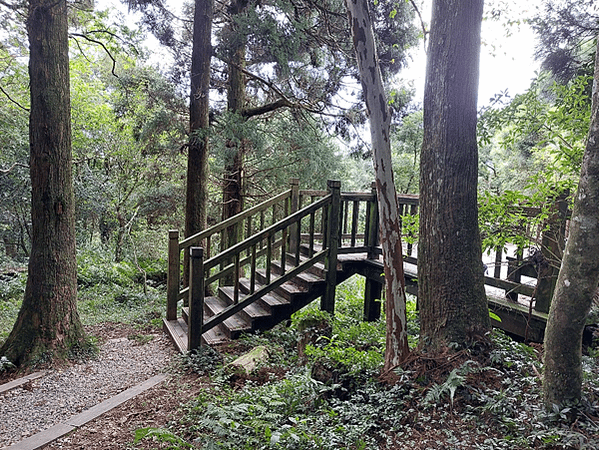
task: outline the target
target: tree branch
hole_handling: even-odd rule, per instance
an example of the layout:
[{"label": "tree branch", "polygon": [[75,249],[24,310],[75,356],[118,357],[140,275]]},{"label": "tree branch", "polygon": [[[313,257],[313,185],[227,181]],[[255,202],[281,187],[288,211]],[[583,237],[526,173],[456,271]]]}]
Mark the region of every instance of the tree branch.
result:
[{"label": "tree branch", "polygon": [[241,116],[245,118],[249,118],[260,115],[285,107],[293,107],[294,105],[286,99],[282,98],[274,102],[260,106],[255,108],[251,108],[245,109],[241,111]]},{"label": "tree branch", "polygon": [[112,71],[111,71],[114,76],[118,78],[118,76],[115,72],[116,64],[116,60],[106,46],[100,41],[91,38],[85,34],[77,33],[72,33],[71,36],[76,36],[81,37],[88,41],[96,44],[101,46],[112,61]]},{"label": "tree branch", "polygon": [[7,169],[0,169],[0,173],[4,174],[8,174],[10,172],[16,167],[20,167],[29,168],[26,165],[15,162]]},{"label": "tree branch", "polygon": [[23,110],[29,112],[29,108],[27,108],[22,105],[17,101],[13,99],[7,91],[1,86],[0,85],[0,90],[8,99],[10,101]]},{"label": "tree branch", "polygon": [[419,9],[414,0],[410,0],[410,4],[411,3],[419,18],[420,24],[422,28],[423,33],[423,37],[424,43],[423,42],[425,54],[427,51],[426,39],[427,37],[428,31],[426,30],[426,26]]},{"label": "tree branch", "polygon": [[0,5],[4,6],[12,10],[16,10],[18,7],[18,5],[16,4],[11,4],[5,1],[1,0],[0,1]]}]

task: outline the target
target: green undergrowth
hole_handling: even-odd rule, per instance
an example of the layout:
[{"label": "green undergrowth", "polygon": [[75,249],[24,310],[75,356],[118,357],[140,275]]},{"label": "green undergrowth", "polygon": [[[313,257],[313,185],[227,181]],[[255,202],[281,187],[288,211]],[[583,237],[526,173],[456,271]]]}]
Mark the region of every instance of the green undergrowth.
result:
[{"label": "green undergrowth", "polygon": [[[112,260],[111,255],[104,251],[95,249],[78,250],[78,310],[83,325],[94,325],[106,322],[124,323],[143,329],[150,327],[161,328],[161,318],[164,314],[166,307],[165,283],[166,279],[166,262],[162,260],[125,260],[117,263]],[[7,338],[16,320],[23,298],[27,276],[26,268],[21,266],[18,270],[3,270],[0,277],[0,347]]]},{"label": "green undergrowth", "polygon": [[22,301],[26,280],[26,272],[19,270],[20,271],[8,269],[2,271],[2,275],[0,275],[0,346],[5,341],[12,329],[17,317]]},{"label": "green undergrowth", "polygon": [[114,322],[135,325],[141,327],[161,327],[161,319],[166,308],[165,297],[166,262],[162,260],[139,260],[135,261],[127,260],[115,262],[106,253],[92,250],[83,250],[78,252],[78,306],[81,319],[84,325],[90,325],[106,322]]},{"label": "green undergrowth", "polygon": [[[577,406],[579,413],[572,426],[570,408],[561,408],[547,414],[542,406],[540,346],[530,346],[515,341],[501,331],[493,331],[489,344],[447,353],[436,359],[414,350],[414,357],[403,367],[382,375],[385,330],[384,319],[370,324],[361,322],[363,282],[357,277],[340,286],[334,318],[312,306],[294,315],[291,321],[263,334],[248,336],[216,351],[206,346],[200,353],[182,358],[184,369],[200,374],[210,386],[192,401],[181,405],[179,416],[163,428],[154,430],[157,435],[168,436],[170,448],[231,449],[374,449],[427,448],[470,449],[599,449],[599,375],[597,355],[592,350],[585,358],[584,404]],[[270,348],[270,359],[248,376],[229,369],[232,360],[258,344]],[[414,305],[410,304],[409,321],[412,342],[416,342],[418,326]]]}]

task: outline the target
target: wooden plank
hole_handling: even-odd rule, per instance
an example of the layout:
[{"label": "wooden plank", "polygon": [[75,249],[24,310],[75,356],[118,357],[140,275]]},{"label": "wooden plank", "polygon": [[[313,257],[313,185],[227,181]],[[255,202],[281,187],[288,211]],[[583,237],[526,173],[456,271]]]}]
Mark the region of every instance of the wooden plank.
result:
[{"label": "wooden plank", "polygon": [[183,353],[187,353],[187,325],[182,318],[174,320],[169,320],[163,319],[163,327],[166,334],[169,335],[175,346],[179,352]]},{"label": "wooden plank", "polygon": [[75,427],[67,424],[62,423],[51,427],[45,430],[8,447],[4,448],[4,450],[37,450],[62,437],[75,430]]},{"label": "wooden plank", "polygon": [[37,450],[60,438],[102,415],[108,411],[116,407],[165,380],[168,376],[164,374],[159,374],[114,396],[95,406],[73,417],[66,422],[58,424],[6,448],[6,450]]},{"label": "wooden plank", "polygon": [[529,297],[533,296],[534,290],[534,286],[524,285],[526,284],[517,283],[506,280],[499,279],[492,277],[484,276],[485,285],[491,286],[509,291],[516,293],[525,295]]},{"label": "wooden plank", "polygon": [[165,374],[158,374],[141,383],[138,384],[126,390],[115,396],[110,398],[95,406],[73,417],[67,421],[70,426],[79,427],[127,401],[145,391],[164,381],[168,376]]},{"label": "wooden plank", "polygon": [[505,331],[534,342],[542,342],[547,319],[547,314],[541,313],[534,311],[530,312],[529,308],[523,305],[514,303],[502,298],[488,295],[488,299],[489,309],[494,313],[501,318],[501,322],[492,319],[492,325]]},{"label": "wooden plank", "polygon": [[0,394],[4,393],[11,390],[22,386],[28,383],[33,380],[38,379],[42,377],[46,374],[46,371],[39,371],[17,379],[7,383],[0,385]]}]

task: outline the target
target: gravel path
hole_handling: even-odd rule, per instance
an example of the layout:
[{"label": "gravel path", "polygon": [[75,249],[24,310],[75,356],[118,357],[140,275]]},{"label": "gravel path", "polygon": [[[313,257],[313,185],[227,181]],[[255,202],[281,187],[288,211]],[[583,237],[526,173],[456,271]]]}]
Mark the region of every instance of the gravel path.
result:
[{"label": "gravel path", "polygon": [[109,338],[101,347],[98,359],[81,364],[77,364],[62,370],[51,370],[43,377],[33,381],[24,387],[12,390],[0,395],[0,449],[64,421],[73,416],[165,370],[175,352],[172,345],[164,335],[154,335],[151,341],[143,345],[126,337]]}]

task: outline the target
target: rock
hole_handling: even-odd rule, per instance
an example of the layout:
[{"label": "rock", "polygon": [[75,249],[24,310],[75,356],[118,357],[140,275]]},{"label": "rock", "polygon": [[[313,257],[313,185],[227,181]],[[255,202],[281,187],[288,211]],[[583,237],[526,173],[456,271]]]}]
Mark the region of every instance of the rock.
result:
[{"label": "rock", "polygon": [[269,356],[269,350],[264,346],[257,346],[249,352],[241,356],[228,365],[234,368],[240,369],[247,374],[249,374],[254,371],[259,364],[268,361]]}]

